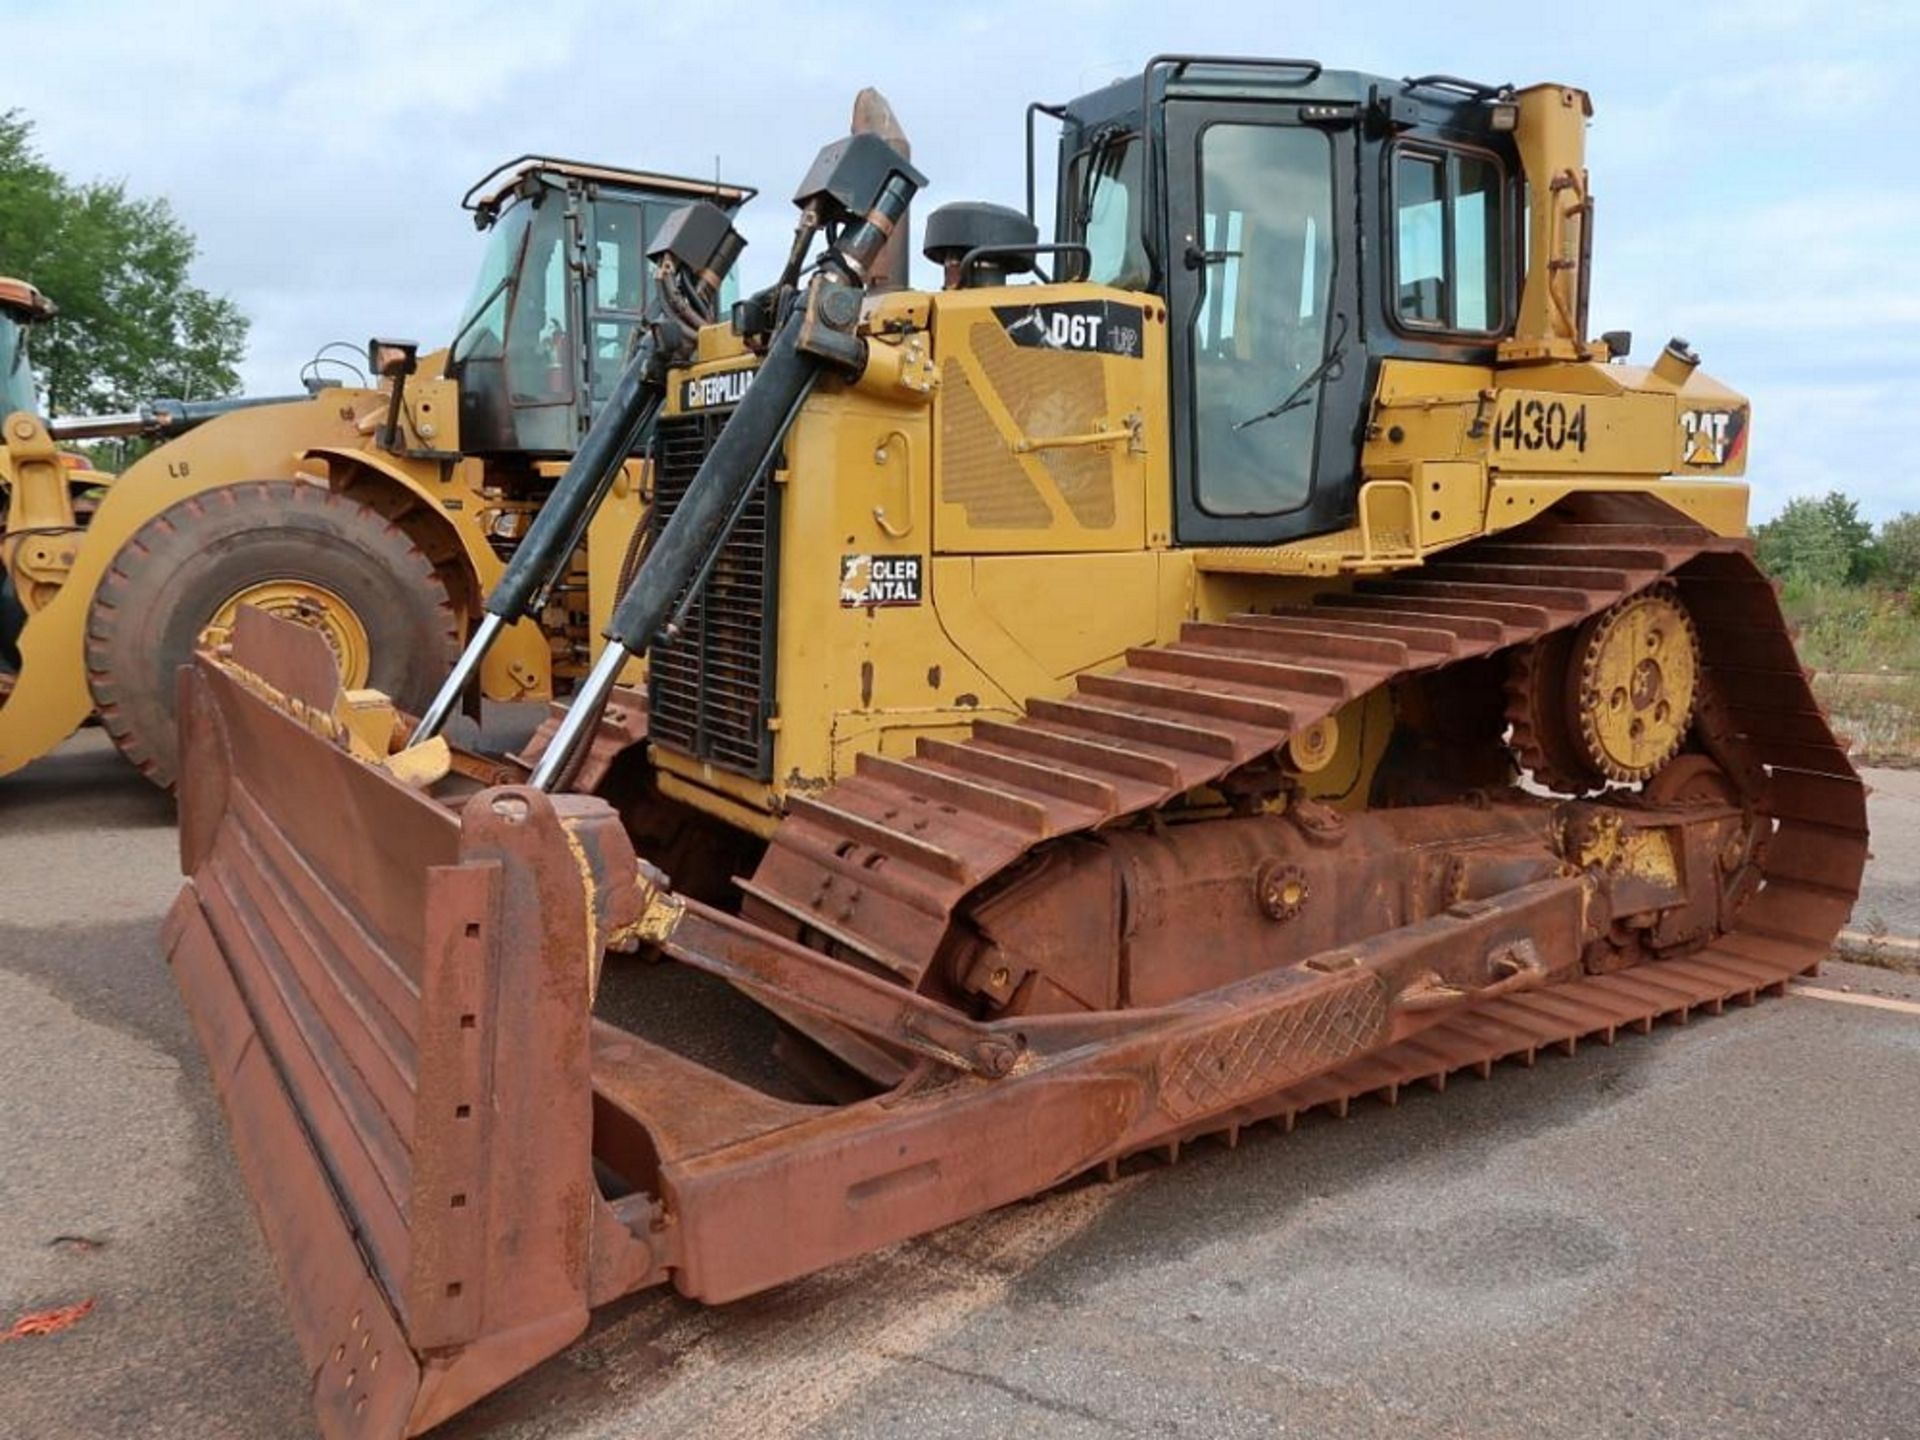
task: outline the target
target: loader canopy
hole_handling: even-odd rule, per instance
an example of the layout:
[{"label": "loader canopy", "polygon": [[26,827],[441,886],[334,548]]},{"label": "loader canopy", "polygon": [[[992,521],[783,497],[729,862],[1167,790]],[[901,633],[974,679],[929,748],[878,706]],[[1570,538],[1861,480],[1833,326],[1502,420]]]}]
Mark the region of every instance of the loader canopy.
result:
[{"label": "loader canopy", "polygon": [[645,247],[668,216],[692,199],[709,199],[731,213],[753,192],[738,187],[533,158],[515,170],[497,190],[469,203],[480,225],[491,231],[488,248],[450,351],[448,373],[461,382],[462,437],[474,453],[571,454],[619,379],[652,288]]}]

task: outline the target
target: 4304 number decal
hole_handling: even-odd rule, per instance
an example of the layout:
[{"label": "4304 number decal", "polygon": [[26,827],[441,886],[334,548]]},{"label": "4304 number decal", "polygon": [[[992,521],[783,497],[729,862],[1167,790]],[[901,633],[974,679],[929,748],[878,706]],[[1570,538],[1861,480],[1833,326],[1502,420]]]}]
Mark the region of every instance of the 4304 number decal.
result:
[{"label": "4304 number decal", "polygon": [[1587,406],[1583,403],[1569,405],[1557,400],[1524,399],[1515,401],[1500,417],[1494,429],[1494,444],[1499,449],[1533,451],[1545,449],[1558,452],[1568,449],[1585,452],[1588,437]]}]

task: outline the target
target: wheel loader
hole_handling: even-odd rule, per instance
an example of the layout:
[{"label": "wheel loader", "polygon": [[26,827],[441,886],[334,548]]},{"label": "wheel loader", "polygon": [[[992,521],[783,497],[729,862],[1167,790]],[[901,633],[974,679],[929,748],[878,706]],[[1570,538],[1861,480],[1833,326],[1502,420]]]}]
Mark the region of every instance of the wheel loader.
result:
[{"label": "wheel loader", "polygon": [[[164,934],[278,1268],[327,1436],[416,1435],[568,1344],[596,1305],[649,1285],[719,1304],[1122,1163],[1492,1067],[1755,1001],[1818,967],[1855,897],[1868,842],[1862,786],[1816,702],[1746,534],[1749,405],[1677,338],[1633,364],[1631,336],[1590,333],[1597,208],[1583,154],[1590,100],[1576,87],[1373,77],[1302,60],[1170,55],[1091,95],[1030,111],[1060,125],[1053,238],[1017,207],[961,201],[932,212],[920,237],[942,288],[881,291],[868,282],[923,178],[874,135],[829,144],[798,188],[795,242],[779,279],[679,348],[650,332],[623,380],[621,414],[658,414],[656,496],[643,521],[598,498],[608,459],[576,465],[549,503],[601,553],[641,553],[574,699],[521,757],[488,762],[449,745],[444,714],[491,642],[477,637],[423,715],[343,681],[320,636],[243,608],[230,645],[183,675],[182,890]],[[563,561],[522,552],[509,579],[524,589]]]},{"label": "wheel loader", "polygon": [[[490,239],[470,301],[450,345],[424,358],[410,342],[375,342],[352,384],[315,385],[309,394],[209,402],[157,401],[125,416],[35,418],[31,384],[4,399],[6,438],[0,449],[0,675],[0,776],[46,753],[96,714],[121,751],[160,786],[177,780],[173,674],[199,644],[223,644],[239,607],[247,604],[313,627],[326,641],[349,685],[376,685],[419,707],[452,661],[468,626],[611,390],[648,297],[647,241],[669,211],[695,197],[733,209],[753,193],[745,187],[525,155],[486,175],[462,200]],[[501,640],[472,694],[499,700],[547,701],[583,670],[589,643],[583,575],[561,576]],[[136,434],[162,442],[112,480],[96,509],[76,509],[54,448],[61,441]],[[638,459],[618,484],[644,487]]]}]

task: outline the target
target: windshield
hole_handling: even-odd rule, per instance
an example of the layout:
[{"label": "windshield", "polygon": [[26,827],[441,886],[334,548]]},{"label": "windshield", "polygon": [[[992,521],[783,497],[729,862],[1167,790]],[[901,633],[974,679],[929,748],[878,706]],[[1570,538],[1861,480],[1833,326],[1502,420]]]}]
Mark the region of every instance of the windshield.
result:
[{"label": "windshield", "polygon": [[515,273],[533,207],[524,202],[513,205],[493,226],[484,259],[457,333],[452,359],[497,358],[502,354],[510,277]]},{"label": "windshield", "polygon": [[1073,208],[1069,237],[1087,246],[1090,259],[1086,280],[1122,288],[1141,288],[1147,284],[1147,265],[1142,243],[1139,210],[1140,148],[1133,138],[1109,135],[1097,139],[1072,162],[1069,193]]},{"label": "windshield", "polygon": [[568,262],[568,210],[556,193],[554,199],[533,209],[523,262],[507,322],[506,347],[510,398],[517,404],[548,405],[569,404],[573,398],[575,324],[569,289],[573,271]]},{"label": "windshield", "polygon": [[10,313],[0,310],[0,416],[23,410],[32,412],[37,410],[36,384],[27,355],[27,328]]},{"label": "windshield", "polygon": [[1338,373],[1345,331],[1329,325],[1333,219],[1331,145],[1323,133],[1301,127],[1248,123],[1214,123],[1201,136],[1198,233],[1188,259],[1201,286],[1187,334],[1194,390],[1197,499],[1213,515],[1271,515],[1297,507],[1309,499],[1321,387]]}]

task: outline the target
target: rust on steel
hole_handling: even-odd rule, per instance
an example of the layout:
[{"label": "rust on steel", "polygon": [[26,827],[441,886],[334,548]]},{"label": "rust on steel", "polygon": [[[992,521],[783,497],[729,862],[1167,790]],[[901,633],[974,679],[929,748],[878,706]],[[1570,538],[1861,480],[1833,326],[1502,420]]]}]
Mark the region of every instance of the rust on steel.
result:
[{"label": "rust on steel", "polygon": [[[417,1434],[569,1343],[594,1305],[650,1284],[724,1302],[1148,1152],[1426,1083],[1753,1000],[1815,970],[1855,897],[1866,852],[1864,789],[1813,700],[1770,587],[1748,552],[1658,507],[1591,503],[1299,608],[1198,626],[1062,699],[905,760],[863,761],[856,775],[792,807],[730,915],[675,892],[604,800],[477,783],[459,765],[428,792],[355,755],[326,723],[343,697],[279,621],[242,624],[230,657],[199,662],[184,682],[183,890],[166,938],[276,1260],[328,1436]],[[1672,587],[1701,637],[1693,750],[1636,792],[1557,800],[1507,789],[1422,803],[1419,766],[1400,778],[1415,799],[1346,817],[1311,802],[1259,803],[1270,757],[1297,732],[1380,689],[1483,672],[1469,668],[1568,631],[1655,587]],[[609,946],[715,974],[868,1079],[864,1089],[820,1101],[757,1083],[699,1051],[593,1017]],[[1167,801],[1204,787],[1221,796],[1222,814],[1197,824],[1148,822]],[[1178,711],[1155,699],[1169,675],[1205,680]]]}]

